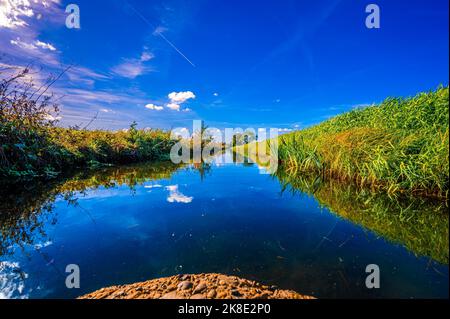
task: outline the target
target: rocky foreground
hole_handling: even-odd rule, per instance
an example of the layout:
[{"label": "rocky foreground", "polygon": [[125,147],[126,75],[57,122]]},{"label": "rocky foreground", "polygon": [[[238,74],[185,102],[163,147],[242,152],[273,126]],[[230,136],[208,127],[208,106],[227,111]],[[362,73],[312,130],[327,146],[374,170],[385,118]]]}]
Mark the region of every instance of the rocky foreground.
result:
[{"label": "rocky foreground", "polygon": [[302,295],[290,290],[281,290],[274,286],[269,287],[250,280],[242,279],[238,277],[219,274],[200,274],[196,275],[181,275],[165,278],[156,279],[144,282],[127,285],[115,286],[101,289],[92,293],[80,297],[80,299],[313,299],[313,297]]}]

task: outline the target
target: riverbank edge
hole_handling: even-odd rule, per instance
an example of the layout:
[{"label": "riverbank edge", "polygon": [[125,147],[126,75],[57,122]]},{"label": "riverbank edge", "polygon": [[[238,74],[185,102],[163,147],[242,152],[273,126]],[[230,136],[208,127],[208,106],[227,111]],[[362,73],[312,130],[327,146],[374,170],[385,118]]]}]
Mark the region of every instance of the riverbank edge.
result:
[{"label": "riverbank edge", "polygon": [[380,103],[353,109],[334,116],[320,123],[278,136],[277,140],[254,141],[247,144],[235,146],[233,150],[241,155],[249,158],[258,164],[258,150],[261,144],[261,156],[273,154],[278,160],[278,169],[283,169],[291,175],[314,174],[324,179],[337,180],[361,187],[384,192],[390,195],[399,194],[432,198],[447,201],[449,196],[449,145],[449,87],[440,85],[435,91],[417,93],[415,96],[404,98],[388,98]]},{"label": "riverbank edge", "polygon": [[201,274],[191,274],[177,275],[169,277],[159,278],[143,282],[107,287],[82,296],[76,299],[317,299],[311,296],[303,295],[291,290],[284,290],[277,287],[264,285],[252,280],[245,279],[235,276],[231,276],[215,273],[203,273]]}]

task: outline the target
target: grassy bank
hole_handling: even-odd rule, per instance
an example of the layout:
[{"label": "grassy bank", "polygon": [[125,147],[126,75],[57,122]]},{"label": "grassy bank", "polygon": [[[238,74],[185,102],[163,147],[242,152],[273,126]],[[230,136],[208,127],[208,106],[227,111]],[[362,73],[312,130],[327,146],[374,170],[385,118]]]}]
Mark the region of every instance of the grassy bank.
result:
[{"label": "grassy bank", "polygon": [[382,189],[391,194],[404,192],[448,198],[449,178],[449,87],[440,87],[435,92],[421,93],[411,98],[389,98],[380,104],[358,109],[339,115],[313,127],[281,136],[279,140],[278,156],[283,169],[292,174],[312,172],[328,178],[354,182],[356,185]]},{"label": "grassy bank", "polygon": [[95,167],[104,164],[122,164],[142,161],[165,160],[169,159],[170,150],[175,141],[170,139],[170,133],[159,130],[136,130],[136,123],[131,124],[129,129],[122,131],[89,130],[85,128],[63,128],[57,127],[55,120],[59,112],[59,108],[52,95],[47,92],[54,81],[50,80],[48,84],[38,87],[27,80],[30,70],[24,69],[17,73],[9,73],[4,70],[0,70],[0,123],[0,184],[9,184],[26,181],[35,178],[52,178],[67,170],[76,167]]},{"label": "grassy bank", "polygon": [[168,160],[170,151],[174,141],[170,140],[170,134],[159,130],[137,130],[133,127],[127,131],[111,132],[113,131],[67,129],[49,126],[40,127],[36,129],[11,122],[2,122],[0,124],[0,179],[9,183],[18,182],[35,178],[50,178],[58,176],[63,171],[77,167],[94,167],[106,164],[122,164],[143,161]]}]

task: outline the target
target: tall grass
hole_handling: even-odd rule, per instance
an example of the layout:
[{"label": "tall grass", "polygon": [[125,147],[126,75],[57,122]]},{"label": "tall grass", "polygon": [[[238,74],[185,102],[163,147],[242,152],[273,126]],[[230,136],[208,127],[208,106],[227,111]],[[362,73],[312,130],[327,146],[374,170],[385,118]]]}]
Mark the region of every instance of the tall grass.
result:
[{"label": "tall grass", "polygon": [[280,136],[278,152],[281,166],[294,174],[301,172],[318,172],[326,177],[355,182],[357,185],[383,189],[389,193],[408,192],[447,198],[449,186],[449,87],[440,87],[436,90],[428,93],[421,93],[411,98],[389,98],[380,104],[350,111],[307,129]]}]

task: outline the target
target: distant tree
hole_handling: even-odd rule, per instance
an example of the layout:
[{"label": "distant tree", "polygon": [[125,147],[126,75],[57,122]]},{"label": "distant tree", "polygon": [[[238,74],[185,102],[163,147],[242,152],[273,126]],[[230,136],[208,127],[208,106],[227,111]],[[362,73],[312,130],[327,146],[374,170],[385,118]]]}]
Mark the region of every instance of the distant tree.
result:
[{"label": "distant tree", "polygon": [[138,125],[136,121],[133,121],[130,125],[129,132],[130,138],[130,142],[132,143],[136,143],[138,139],[139,130],[138,132],[137,125]]},{"label": "distant tree", "polygon": [[234,134],[232,140],[232,147],[243,145],[250,143],[256,140],[256,135],[251,131],[244,131],[246,132]]}]

